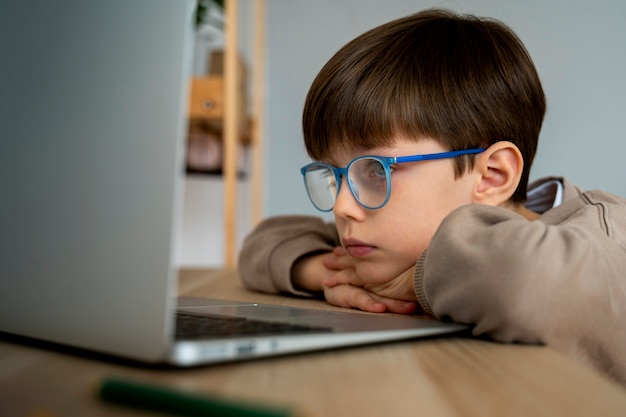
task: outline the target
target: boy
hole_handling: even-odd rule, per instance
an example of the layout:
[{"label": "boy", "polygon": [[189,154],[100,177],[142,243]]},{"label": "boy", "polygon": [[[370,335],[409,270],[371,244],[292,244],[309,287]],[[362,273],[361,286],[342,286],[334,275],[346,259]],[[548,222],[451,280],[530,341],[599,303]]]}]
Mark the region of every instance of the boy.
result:
[{"label": "boy", "polygon": [[327,225],[321,219],[301,216],[278,217],[265,220],[246,240],[239,259],[241,277],[250,289],[308,296],[320,294],[331,304],[374,312],[417,313],[474,325],[473,333],[504,342],[544,343],[592,365],[624,384],[626,379],[626,201],[601,191],[583,192],[562,178],[546,178],[526,188],[546,105],[538,74],[525,48],[513,32],[500,22],[433,9],[381,25],[349,42],[323,67],[309,90],[303,113],[303,134],[308,154],[316,161],[301,169],[312,204],[322,211],[333,211],[335,222]]}]

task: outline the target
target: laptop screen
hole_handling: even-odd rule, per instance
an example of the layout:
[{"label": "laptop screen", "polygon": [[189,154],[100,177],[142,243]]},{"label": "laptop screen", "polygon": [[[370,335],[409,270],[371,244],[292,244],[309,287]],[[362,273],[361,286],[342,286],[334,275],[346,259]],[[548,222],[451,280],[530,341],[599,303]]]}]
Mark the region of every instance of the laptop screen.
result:
[{"label": "laptop screen", "polygon": [[168,309],[174,305],[167,292],[174,289],[175,232],[182,202],[183,156],[187,89],[191,63],[194,0],[109,0],[102,2],[75,0],[35,1],[3,0],[0,5],[0,49],[3,63],[0,67],[0,186],[2,192],[0,208],[0,266],[0,331],[144,358],[162,355],[167,337]]}]

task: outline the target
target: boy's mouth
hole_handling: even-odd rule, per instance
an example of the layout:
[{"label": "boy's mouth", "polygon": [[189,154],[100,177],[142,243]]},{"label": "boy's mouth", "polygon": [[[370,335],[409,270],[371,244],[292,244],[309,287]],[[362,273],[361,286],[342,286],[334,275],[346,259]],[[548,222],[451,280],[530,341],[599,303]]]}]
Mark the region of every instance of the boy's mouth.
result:
[{"label": "boy's mouth", "polygon": [[344,248],[350,257],[355,258],[362,258],[369,255],[376,250],[376,247],[360,241],[355,239],[347,238],[346,239],[342,239]]}]

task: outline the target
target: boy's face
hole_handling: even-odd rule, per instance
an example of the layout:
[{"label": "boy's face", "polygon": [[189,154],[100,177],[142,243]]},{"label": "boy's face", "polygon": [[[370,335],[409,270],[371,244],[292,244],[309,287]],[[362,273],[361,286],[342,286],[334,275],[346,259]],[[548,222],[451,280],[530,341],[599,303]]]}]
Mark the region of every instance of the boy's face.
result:
[{"label": "boy's face", "polygon": [[[344,178],[333,209],[338,231],[344,247],[353,261],[358,275],[370,283],[385,282],[412,267],[425,249],[442,220],[453,210],[463,205],[472,203],[472,192],[477,176],[467,172],[461,178],[455,179],[453,158],[396,165],[391,175],[391,195],[386,205],[376,210],[369,210],[361,206],[351,194]],[[449,151],[431,139],[425,139],[418,142],[399,137],[392,146],[370,149],[367,154],[385,156],[400,156]],[[339,167],[345,167],[353,159],[364,154],[356,151],[335,153],[327,162]]]}]

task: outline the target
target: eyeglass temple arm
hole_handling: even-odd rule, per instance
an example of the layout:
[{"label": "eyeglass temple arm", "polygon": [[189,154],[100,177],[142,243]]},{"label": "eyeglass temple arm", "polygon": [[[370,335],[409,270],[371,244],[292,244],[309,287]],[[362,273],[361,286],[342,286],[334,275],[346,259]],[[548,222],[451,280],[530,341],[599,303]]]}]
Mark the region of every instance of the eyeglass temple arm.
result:
[{"label": "eyeglass temple arm", "polygon": [[414,161],[431,160],[451,158],[462,155],[477,154],[483,152],[486,148],[477,148],[473,149],[461,150],[427,154],[407,156],[395,157],[393,159],[393,163],[416,162]]}]

